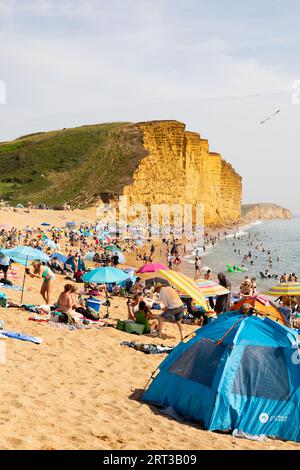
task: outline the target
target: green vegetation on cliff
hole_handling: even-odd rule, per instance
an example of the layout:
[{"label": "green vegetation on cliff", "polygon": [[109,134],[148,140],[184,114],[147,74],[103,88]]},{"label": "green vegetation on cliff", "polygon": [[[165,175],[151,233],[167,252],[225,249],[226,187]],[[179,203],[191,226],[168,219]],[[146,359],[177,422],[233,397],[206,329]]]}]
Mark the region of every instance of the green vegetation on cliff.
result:
[{"label": "green vegetation on cliff", "polygon": [[0,143],[0,198],[13,203],[21,203],[25,204],[29,201],[36,204],[45,204],[49,206],[61,206],[66,202],[80,207],[84,207],[92,203],[101,195],[105,199],[105,195],[116,195],[121,193],[124,185],[130,183],[132,176],[140,161],[145,155],[143,144],[143,136],[137,126],[125,123],[112,123],[107,124],[84,126],[78,128],[27,135],[11,142]]}]

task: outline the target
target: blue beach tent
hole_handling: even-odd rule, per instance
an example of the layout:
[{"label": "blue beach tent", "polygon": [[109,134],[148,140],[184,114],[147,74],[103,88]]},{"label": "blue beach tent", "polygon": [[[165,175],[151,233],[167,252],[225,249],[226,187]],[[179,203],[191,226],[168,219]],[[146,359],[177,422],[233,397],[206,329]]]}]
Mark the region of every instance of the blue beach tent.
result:
[{"label": "blue beach tent", "polygon": [[186,342],[181,342],[159,366],[159,373],[154,374],[154,379],[143,395],[142,400],[163,407],[171,407],[179,414],[189,419],[197,420],[208,430],[239,430],[252,435],[268,435],[300,442],[300,357],[298,351],[298,337],[295,331],[269,319],[255,316],[246,316],[239,311],[225,313],[219,316],[217,320],[196,331],[194,336]]}]

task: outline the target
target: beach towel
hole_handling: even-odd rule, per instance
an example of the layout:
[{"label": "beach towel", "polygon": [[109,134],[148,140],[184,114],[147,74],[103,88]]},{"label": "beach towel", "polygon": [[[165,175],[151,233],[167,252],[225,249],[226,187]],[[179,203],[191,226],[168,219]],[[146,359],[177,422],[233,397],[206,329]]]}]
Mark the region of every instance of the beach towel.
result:
[{"label": "beach towel", "polygon": [[41,322],[45,322],[48,323],[49,321],[49,319],[42,318],[37,315],[33,316],[32,316],[27,319],[29,320],[41,323]]},{"label": "beach towel", "polygon": [[138,343],[134,341],[128,342],[129,341],[124,341],[120,343],[121,345],[133,348],[139,351],[141,351],[147,354],[169,354],[174,348],[175,347],[171,347],[161,344],[162,345],[150,344],[142,343]]},{"label": "beach towel", "polygon": [[32,342],[36,344],[41,344],[43,340],[41,338],[32,336],[17,332],[4,330],[1,330],[1,336],[4,337],[2,336],[9,338],[16,339],[24,341]]},{"label": "beach towel", "polygon": [[[21,291],[23,290],[21,286],[15,286],[13,285],[11,286],[0,283],[0,288],[4,288],[14,290]],[[24,290],[26,290],[25,288]]]},{"label": "beach towel", "polygon": [[48,322],[48,325],[54,328],[63,329],[71,331],[79,330],[84,329],[103,329],[101,328],[106,327],[113,326],[102,320],[95,321],[89,320],[84,320],[88,323],[85,324],[81,323],[68,324],[70,323],[63,323],[55,321],[54,322],[52,317]]},{"label": "beach towel", "polygon": [[33,304],[24,304],[20,307],[26,311],[34,313],[38,313],[38,307]]}]

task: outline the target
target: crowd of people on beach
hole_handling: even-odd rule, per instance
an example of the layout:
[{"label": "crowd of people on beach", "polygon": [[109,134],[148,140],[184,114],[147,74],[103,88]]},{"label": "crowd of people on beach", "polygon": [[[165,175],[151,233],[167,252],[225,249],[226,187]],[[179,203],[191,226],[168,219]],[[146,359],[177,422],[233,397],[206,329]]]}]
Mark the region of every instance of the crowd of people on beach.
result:
[{"label": "crowd of people on beach", "polygon": [[[88,283],[84,281],[84,274],[93,268],[104,267],[119,268],[124,253],[130,253],[144,265],[165,257],[167,268],[180,272],[182,261],[189,249],[187,244],[173,236],[164,239],[158,245],[146,237],[142,240],[132,237],[121,239],[116,234],[102,239],[96,234],[95,225],[83,223],[76,228],[72,224],[61,227],[52,227],[48,224],[44,227],[33,229],[28,226],[21,230],[14,227],[2,226],[0,232],[1,249],[10,249],[21,245],[34,248],[49,255],[50,261],[46,263],[37,259],[24,269],[27,277],[42,281],[40,293],[44,304],[49,306],[52,317],[57,316],[58,321],[75,324],[82,321],[98,321],[101,315],[87,304],[89,299],[98,299],[100,303],[108,307],[112,296],[124,296],[127,300],[128,320],[144,325],[144,333],[164,338],[163,329],[166,322],[174,322],[178,327],[180,338],[184,337],[182,324],[194,322],[199,325],[204,325],[213,317],[229,310],[233,301],[257,295],[256,277],[245,276],[238,291],[233,288],[230,281],[222,271],[216,275],[216,282],[227,290],[227,294],[206,298],[207,309],[197,306],[193,299],[183,295],[171,285],[158,282],[149,287],[142,277],[128,276],[128,279],[122,287],[116,283],[102,284]],[[252,255],[253,250],[267,254],[269,266],[272,265],[271,251],[265,248],[263,243],[259,243],[249,235],[248,240],[249,249],[242,262],[251,264],[258,258],[258,254]],[[194,247],[195,261],[195,279],[201,278],[211,282],[214,276],[210,269],[203,270],[199,247]],[[13,261],[0,250],[0,269],[3,273],[1,283],[12,283],[8,279],[8,273]],[[225,232],[212,235],[205,231],[203,240],[202,253],[208,245],[213,246],[229,234]],[[57,277],[62,275],[66,282],[62,291],[57,299],[53,299],[53,290]],[[283,273],[280,278],[280,282],[297,282],[297,276],[293,273],[289,274]],[[234,234],[234,252],[241,255],[241,249],[236,245],[240,237]],[[300,310],[297,302],[293,301],[292,307]],[[101,318],[108,317],[108,308]],[[104,226],[103,232],[109,228]]]}]

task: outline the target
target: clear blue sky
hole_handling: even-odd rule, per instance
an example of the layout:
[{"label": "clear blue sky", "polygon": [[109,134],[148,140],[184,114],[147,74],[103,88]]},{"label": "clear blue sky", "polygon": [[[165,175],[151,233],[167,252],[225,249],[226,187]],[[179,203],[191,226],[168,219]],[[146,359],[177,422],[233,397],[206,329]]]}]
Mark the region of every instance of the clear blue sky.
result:
[{"label": "clear blue sky", "polygon": [[[292,82],[300,78],[300,2],[296,0],[255,0],[248,2],[232,0],[23,0],[0,0],[0,79],[6,83],[6,105],[0,104],[0,141],[37,131],[118,120],[133,121],[156,119],[177,119],[186,123],[189,130],[196,131],[209,140],[211,150],[219,152],[244,176],[244,202],[276,202],[300,213],[300,202],[295,190],[299,187],[300,106],[291,103]],[[261,127],[258,123],[279,108],[281,112]]]}]

